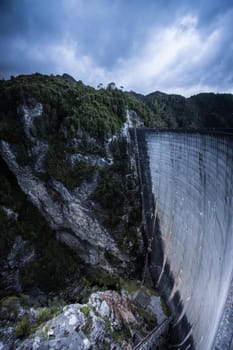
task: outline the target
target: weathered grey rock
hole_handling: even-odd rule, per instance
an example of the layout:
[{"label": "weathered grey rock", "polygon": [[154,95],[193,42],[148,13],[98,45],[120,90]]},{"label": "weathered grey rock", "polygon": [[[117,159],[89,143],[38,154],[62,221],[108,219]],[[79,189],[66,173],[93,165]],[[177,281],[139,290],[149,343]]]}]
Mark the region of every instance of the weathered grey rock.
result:
[{"label": "weathered grey rock", "polygon": [[5,207],[6,206],[1,206],[1,207],[7,216],[7,217],[11,219],[16,220],[18,219],[18,215],[20,215],[13,210],[13,209]]},{"label": "weathered grey rock", "polygon": [[[53,180],[50,184],[46,184],[36,176],[32,172],[29,166],[21,166],[17,163],[15,155],[10,145],[6,141],[1,141],[0,146],[0,153],[11,171],[15,176],[23,192],[27,195],[30,200],[38,209],[46,219],[50,225],[52,229],[56,230],[58,238],[80,254],[80,257],[86,262],[94,265],[98,264],[108,271],[113,271],[113,267],[109,263],[103,254],[107,251],[117,258],[119,262],[118,267],[125,267],[127,258],[121,254],[116,244],[113,239],[107,231],[98,221],[93,215],[92,211],[82,205],[78,198],[71,194],[62,183]],[[51,192],[56,193],[56,199],[54,199]],[[61,198],[58,201],[57,197]]]},{"label": "weathered grey rock", "polygon": [[135,306],[131,302],[127,294],[120,295],[116,292],[112,291],[107,291],[105,292],[100,292],[94,293],[90,296],[89,303],[94,307],[98,314],[105,318],[109,320],[111,324],[111,328],[114,330],[120,330],[123,324],[128,324],[126,325],[133,326],[138,325],[143,322]]},{"label": "weathered grey rock", "polygon": [[138,292],[137,292],[135,296],[135,300],[139,305],[145,309],[146,309],[150,302],[150,297],[149,295],[144,293],[140,291]]},{"label": "weathered grey rock", "polygon": [[142,119],[138,115],[135,111],[126,109],[126,121],[123,126],[120,130],[120,134],[127,138],[128,143],[130,141],[129,130],[131,128],[144,126],[144,123]]},{"label": "weathered grey rock", "polygon": [[74,349],[86,350],[90,348],[88,339],[83,332],[75,331],[85,325],[85,317],[78,307],[78,304],[73,304],[68,306],[64,307],[63,312],[59,315],[53,319],[47,322],[43,326],[38,329],[32,339],[27,339],[18,345],[17,349],[22,350],[32,349],[36,350],[40,350],[49,348],[54,349],[69,349],[76,350]]},{"label": "weathered grey rock", "polygon": [[82,203],[86,202],[86,201],[90,203],[90,198],[91,194],[93,194],[96,188],[97,184],[98,177],[98,173],[96,172],[93,176],[91,183],[84,180],[79,187],[75,188],[72,192],[73,195],[78,198]]},{"label": "weathered grey rock", "polygon": [[7,258],[7,264],[11,269],[19,267],[26,265],[29,262],[34,258],[35,254],[34,248],[26,241],[23,240],[21,236],[17,236],[15,240],[15,242]]},{"label": "weathered grey rock", "polygon": [[66,158],[72,168],[74,166],[76,162],[83,161],[88,164],[92,166],[104,167],[107,163],[107,160],[104,158],[99,156],[91,155],[90,154],[86,155],[81,153],[73,153],[75,154],[66,153]]},{"label": "weathered grey rock", "polygon": [[37,138],[32,134],[31,129],[33,128],[35,119],[42,116],[43,111],[43,107],[41,103],[37,103],[33,106],[27,105],[20,105],[17,110],[18,114],[20,115],[24,130],[25,134],[29,140],[30,140],[33,145],[29,153],[33,156],[35,161],[34,166],[34,170],[39,173],[43,173],[44,171],[44,161],[48,148],[48,143]]},{"label": "weathered grey rock", "polygon": [[25,105],[20,105],[17,110],[18,114],[20,114],[22,122],[24,127],[24,131],[27,137],[33,142],[35,141],[35,138],[32,136],[31,131],[32,126],[33,128],[34,119],[41,116],[43,111],[43,107],[41,103],[37,103],[33,106]]},{"label": "weathered grey rock", "polygon": [[152,315],[154,315],[157,320],[157,323],[160,324],[167,318],[162,308],[161,301],[161,297],[152,295],[147,292],[145,292],[139,291],[134,294],[133,298],[135,302],[139,305],[147,312]]},{"label": "weathered grey rock", "polygon": [[14,336],[14,328],[11,326],[1,325],[0,323],[0,350],[9,350],[11,345],[13,344],[15,339]]},{"label": "weathered grey rock", "polygon": [[161,300],[160,297],[155,296],[151,296],[150,302],[147,307],[147,310],[150,314],[154,315],[157,319],[158,324],[160,324],[167,318],[162,308]]},{"label": "weathered grey rock", "polygon": [[19,274],[21,268],[22,268],[30,262],[34,260],[36,255],[34,247],[27,241],[23,240],[21,236],[17,236],[13,245],[8,255],[3,262],[2,269],[1,267],[0,275],[1,287],[5,289],[5,291],[18,292],[22,291],[20,283]]},{"label": "weathered grey rock", "polygon": [[[115,292],[108,291],[104,293],[95,293],[91,295],[88,304],[83,305],[77,304],[72,304],[63,308],[63,312],[56,317],[48,321],[36,331],[32,337],[23,341],[16,341],[15,343],[17,350],[30,350],[28,349],[40,350],[49,348],[58,350],[69,349],[89,350],[88,349],[102,350],[106,344],[107,344],[110,349],[118,350],[122,349],[122,345],[127,349],[131,349],[130,343],[131,339],[125,339],[121,341],[116,341],[114,338],[114,331],[120,331],[123,327],[120,310],[122,309],[122,305],[120,305],[118,310],[116,304],[109,304],[105,301],[106,296],[113,301],[120,300],[122,297]],[[112,324],[118,324],[118,328],[112,327]],[[125,319],[123,324],[127,325],[127,320]],[[110,314],[110,319],[106,316]],[[109,327],[109,322],[111,325],[111,330]],[[127,311],[131,312],[131,308]]]},{"label": "weathered grey rock", "polygon": [[111,321],[114,319],[114,313],[111,311],[113,311],[110,306],[107,303],[101,296],[104,294],[100,292],[98,292],[92,294],[89,299],[89,303],[94,307],[98,314],[102,316],[103,317],[107,317],[108,320]]},{"label": "weathered grey rock", "polygon": [[19,301],[16,312],[17,316],[6,322],[3,328],[0,320],[0,339],[4,350],[11,348],[22,350],[27,350],[31,349],[38,350],[50,348],[60,350],[66,349],[101,350],[106,348],[114,350],[131,350],[133,347],[133,339],[136,335],[140,339],[144,337],[145,333],[149,331],[140,313],[141,308],[137,307],[134,300],[129,300],[129,295],[125,291],[120,294],[114,291],[109,290],[104,292],[96,292],[90,295],[89,299],[87,304],[71,304],[64,307],[61,313],[38,327],[34,333],[24,340],[16,339],[14,329],[17,323],[25,314],[29,318],[31,326],[35,327],[39,319],[41,308],[21,307]]},{"label": "weathered grey rock", "polygon": [[36,139],[35,144],[32,148],[32,154],[35,158],[35,162],[34,167],[35,171],[39,173],[44,173],[44,162],[46,154],[48,149],[48,145],[47,143],[37,140]]}]

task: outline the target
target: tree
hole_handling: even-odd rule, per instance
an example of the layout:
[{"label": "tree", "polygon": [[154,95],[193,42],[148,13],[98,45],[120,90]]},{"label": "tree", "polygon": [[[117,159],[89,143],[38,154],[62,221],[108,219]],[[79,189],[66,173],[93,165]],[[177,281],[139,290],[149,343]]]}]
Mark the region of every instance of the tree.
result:
[{"label": "tree", "polygon": [[115,90],[117,88],[115,82],[111,82],[107,85],[107,89],[110,90]]},{"label": "tree", "polygon": [[101,89],[104,88],[103,83],[100,83],[97,85],[97,89]]}]

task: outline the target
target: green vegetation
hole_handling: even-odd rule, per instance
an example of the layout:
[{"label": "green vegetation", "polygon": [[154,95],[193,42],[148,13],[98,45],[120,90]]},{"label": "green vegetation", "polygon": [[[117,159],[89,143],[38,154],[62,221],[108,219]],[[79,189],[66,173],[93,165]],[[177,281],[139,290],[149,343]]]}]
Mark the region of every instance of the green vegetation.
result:
[{"label": "green vegetation", "polygon": [[82,329],[82,331],[86,334],[87,334],[91,331],[93,323],[91,315],[90,316],[91,308],[87,305],[85,305],[81,307],[80,310],[85,316],[86,320],[85,326]]},{"label": "green vegetation", "polygon": [[134,280],[125,280],[121,278],[120,279],[120,285],[121,289],[123,289],[130,294],[134,294],[136,292],[140,290],[141,291],[147,294],[157,296],[158,298],[159,294],[155,289],[153,289],[144,287],[146,286],[139,285],[138,281]]},{"label": "green vegetation", "polygon": [[[86,86],[80,81],[77,82],[65,79],[60,76],[48,76],[37,73],[29,76],[21,75],[6,81],[0,81],[0,109],[1,113],[0,118],[3,127],[11,120],[19,124],[19,119],[16,113],[17,105],[24,103],[34,105],[36,101],[43,103],[43,114],[41,118],[38,118],[32,131],[35,136],[49,140],[58,135],[63,138],[80,136],[83,130],[101,142],[107,137],[113,134],[125,119],[125,97],[123,92],[119,90],[104,89],[96,90],[92,87]],[[12,137],[17,136],[13,132]]]},{"label": "green vegetation", "polygon": [[117,275],[111,275],[105,271],[99,268],[94,268],[85,266],[82,270],[82,275],[87,277],[82,277],[83,283],[85,285],[90,289],[94,287],[94,286],[98,286],[98,290],[103,290],[110,289],[114,290],[118,288],[119,286],[119,276]]},{"label": "green vegetation", "polygon": [[112,334],[113,339],[119,344],[121,345],[123,341],[127,339],[131,339],[132,336],[128,328],[124,327],[123,328],[123,329],[119,331],[114,331]]},{"label": "green vegetation", "polygon": [[[75,137],[79,139],[80,148],[86,153],[89,146],[89,152],[104,152],[103,142],[113,134],[122,124],[125,120],[125,107],[135,110],[143,119],[146,126],[153,127],[201,127],[228,128],[233,127],[232,111],[233,103],[233,96],[229,94],[223,94],[203,93],[186,99],[178,95],[170,95],[159,92],[155,92],[145,96],[131,92],[124,92],[117,88],[95,89],[82,83],[60,76],[48,76],[37,73],[32,75],[21,75],[15,78],[0,81],[0,137],[27,148],[28,144],[24,137],[21,123],[16,108],[21,104],[35,105],[37,101],[43,104],[43,115],[35,120],[35,124],[31,131],[35,137],[45,139],[52,145],[54,138],[65,140]],[[89,142],[89,137],[94,138],[97,142]]]},{"label": "green vegetation", "polygon": [[28,317],[27,315],[23,317],[21,321],[18,322],[15,328],[15,336],[18,338],[23,339],[29,336],[31,327],[30,324],[30,322]]},{"label": "green vegetation", "polygon": [[171,314],[170,311],[166,303],[165,304],[165,300],[161,297],[160,296],[161,305],[164,313],[168,318]]},{"label": "green vegetation", "polygon": [[40,324],[45,322],[52,318],[53,316],[54,318],[54,314],[53,311],[49,308],[44,308],[40,310],[38,314],[38,321]]},{"label": "green vegetation", "polygon": [[116,227],[119,223],[124,212],[124,204],[126,199],[125,176],[129,171],[129,160],[127,154],[127,145],[124,139],[119,139],[111,142],[110,147],[113,157],[113,165],[103,168],[99,173],[99,178],[96,190],[92,197],[94,200],[100,204],[102,209],[106,210],[107,212],[106,218],[104,220],[104,224],[108,227],[112,228]]},{"label": "green vegetation", "polygon": [[21,270],[21,281],[25,289],[30,288],[28,287],[36,286],[47,292],[51,290],[58,290],[64,287],[64,283],[75,274],[79,272],[79,261],[77,256],[68,248],[60,244],[52,237],[47,237],[41,234],[40,238],[36,243],[36,245],[39,256],[38,258],[27,265]]},{"label": "green vegetation", "polygon": [[[2,258],[8,253],[14,242],[16,236],[21,235],[23,239],[28,240],[36,247],[36,252],[37,258],[22,269],[20,274],[21,278],[21,282],[24,290],[33,286],[37,286],[44,291],[56,290],[60,288],[64,287],[65,281],[79,272],[80,264],[78,257],[68,248],[62,245],[56,240],[54,232],[50,229],[44,218],[40,214],[34,206],[28,201],[26,197],[20,189],[15,179],[2,162],[0,176],[0,251]],[[1,207],[2,205],[15,211],[18,215],[18,220],[8,217]]]},{"label": "green vegetation", "polygon": [[160,127],[162,128],[167,126],[166,123],[158,113],[155,113],[153,109],[149,107],[146,100],[144,100],[144,95],[137,94],[133,92],[126,92],[128,107],[130,109],[135,111],[138,115],[142,117],[143,120],[146,127],[157,128],[155,127]]},{"label": "green vegetation", "polygon": [[29,297],[26,295],[22,294],[18,296],[9,296],[5,297],[0,300],[0,319],[5,319],[14,321],[17,319],[20,307],[23,306],[25,306],[24,307],[29,305]]},{"label": "green vegetation", "polygon": [[66,187],[71,189],[76,187],[80,185],[84,180],[91,181],[95,170],[97,170],[95,166],[88,165],[85,161],[80,160],[75,162],[74,166],[72,167],[65,158],[64,150],[66,145],[59,143],[54,143],[50,146],[45,159],[45,166],[49,177],[62,182]]},{"label": "green vegetation", "polygon": [[124,210],[123,206],[125,198],[124,188],[121,177],[109,168],[101,170],[97,187],[94,194],[92,198],[101,205],[101,208],[106,210],[107,212],[106,216],[103,221],[106,226],[110,228],[116,227],[119,223],[123,214]]},{"label": "green vegetation", "polygon": [[81,307],[80,310],[86,317],[89,317],[91,309],[90,310],[90,306],[86,305],[85,305]]},{"label": "green vegetation", "polygon": [[140,286],[136,280],[128,280],[120,279],[120,284],[122,289],[123,289],[130,294],[132,294],[143,288],[143,287]]},{"label": "green vegetation", "polygon": [[[130,165],[130,155],[133,151],[126,142],[124,138],[119,138],[110,144],[110,148],[113,158],[113,164],[106,167],[99,172],[99,177],[96,189],[92,196],[93,200],[100,205],[101,210],[100,217],[102,216],[103,224],[108,228],[112,230],[114,237],[118,243],[119,247],[124,250],[131,245],[132,253],[136,251],[137,247],[137,241],[136,228],[139,224],[141,219],[140,204],[140,196],[138,190],[138,185],[132,175]],[[121,230],[116,230],[120,224],[121,226]],[[128,220],[124,220],[126,216]]]},{"label": "green vegetation", "polygon": [[232,115],[233,105],[233,94],[225,94],[203,93],[191,97],[186,99],[182,96],[178,95],[170,95],[159,92],[155,92],[141,97],[143,102],[152,110],[156,117],[162,118],[168,128],[233,128],[233,119]]},{"label": "green vegetation", "polygon": [[0,319],[5,319],[14,321],[17,317],[19,311],[20,305],[20,298],[16,296],[11,296],[3,298],[0,302]]},{"label": "green vegetation", "polygon": [[[157,316],[152,315],[146,311],[145,310],[145,309],[137,304],[137,310],[142,318],[143,318],[144,322],[144,323],[146,326],[146,332],[148,332],[155,328],[158,324],[156,317]],[[146,336],[146,333],[145,334]]]},{"label": "green vegetation", "polygon": [[23,339],[27,337],[36,331],[36,329],[44,323],[60,314],[62,310],[61,309],[60,307],[50,306],[52,307],[46,307],[40,310],[38,313],[36,320],[32,321],[33,320],[29,320],[29,316],[28,315],[24,315],[22,319],[16,324],[15,329],[15,334],[17,338]]}]

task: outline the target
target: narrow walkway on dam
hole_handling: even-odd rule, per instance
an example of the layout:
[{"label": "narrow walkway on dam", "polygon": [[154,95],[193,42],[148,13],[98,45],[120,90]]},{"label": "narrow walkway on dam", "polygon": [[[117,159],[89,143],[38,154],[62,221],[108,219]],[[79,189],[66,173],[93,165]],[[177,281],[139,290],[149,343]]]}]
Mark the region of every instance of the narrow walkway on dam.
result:
[{"label": "narrow walkway on dam", "polygon": [[169,324],[171,320],[170,318],[166,318],[161,324],[155,328],[144,338],[132,349],[135,350],[150,350],[154,349],[159,346],[163,343],[165,338],[167,335],[169,327]]}]

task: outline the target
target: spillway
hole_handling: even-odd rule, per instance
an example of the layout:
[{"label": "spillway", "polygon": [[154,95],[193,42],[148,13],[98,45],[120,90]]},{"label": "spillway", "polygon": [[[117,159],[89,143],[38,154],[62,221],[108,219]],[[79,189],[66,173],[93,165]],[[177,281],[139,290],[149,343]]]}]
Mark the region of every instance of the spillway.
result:
[{"label": "spillway", "polygon": [[[232,310],[226,312],[226,301],[228,296],[232,293],[231,286],[233,267],[233,140],[230,135],[213,133],[187,132],[175,132],[139,129],[135,133],[138,149],[138,156],[139,170],[143,195],[143,208],[148,234],[148,241],[150,252],[150,269],[155,284],[164,296],[170,308],[173,318],[173,328],[171,340],[171,345],[176,349],[198,349],[203,350],[218,349],[227,350],[231,341],[233,325],[229,324],[229,319],[224,319]],[[217,334],[224,331],[225,343],[217,340]]]}]

